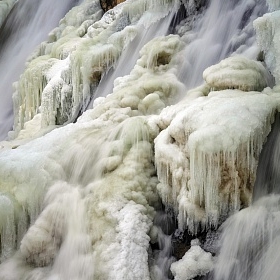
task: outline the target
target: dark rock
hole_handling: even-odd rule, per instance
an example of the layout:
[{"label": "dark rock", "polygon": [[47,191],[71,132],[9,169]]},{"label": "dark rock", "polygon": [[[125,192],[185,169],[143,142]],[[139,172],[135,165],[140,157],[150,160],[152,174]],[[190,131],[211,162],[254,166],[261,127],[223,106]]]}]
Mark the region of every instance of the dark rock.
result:
[{"label": "dark rock", "polygon": [[190,249],[191,245],[191,240],[195,238],[195,237],[191,235],[186,231],[183,231],[178,229],[173,233],[171,241],[172,243],[172,248],[173,256],[178,260],[182,258],[186,252]]},{"label": "dark rock", "polygon": [[100,0],[100,4],[102,8],[104,11],[105,12],[106,12],[111,9],[115,7],[117,5],[125,1],[126,0]]}]

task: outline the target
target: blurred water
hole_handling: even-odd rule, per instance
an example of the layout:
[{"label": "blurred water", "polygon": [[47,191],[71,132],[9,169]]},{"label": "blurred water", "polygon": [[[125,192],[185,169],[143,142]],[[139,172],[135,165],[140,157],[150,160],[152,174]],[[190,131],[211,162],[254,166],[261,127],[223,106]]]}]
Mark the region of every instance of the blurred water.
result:
[{"label": "blurred water", "polygon": [[265,1],[259,0],[212,0],[206,10],[204,15],[196,19],[192,30],[184,35],[187,46],[182,55],[184,62],[181,67],[180,76],[181,81],[185,84],[188,89],[194,88],[202,83],[202,74],[205,69],[210,66],[229,56],[233,53],[243,54],[247,57],[251,58],[255,58],[259,52],[255,42],[255,33],[252,24],[253,20],[265,13],[267,9]]},{"label": "blurred water", "polygon": [[221,249],[213,275],[211,279],[218,280],[237,280],[241,279],[252,280],[262,280],[264,279],[275,280],[279,279],[280,271],[279,267],[280,255],[279,251],[280,241],[280,190],[279,181],[280,177],[279,162],[280,157],[279,136],[280,116],[278,112],[272,130],[265,144],[260,157],[257,172],[257,176],[253,192],[253,205],[243,210],[229,218],[223,226]]},{"label": "blurred water", "polygon": [[256,201],[262,197],[271,193],[276,194],[280,194],[280,188],[279,184],[280,180],[280,168],[279,164],[280,156],[280,115],[279,112],[276,116],[272,129],[264,146],[261,153],[257,170],[257,176],[253,192],[253,200]]},{"label": "blurred water", "polygon": [[139,57],[139,53],[143,46],[156,37],[163,36],[167,34],[171,23],[174,16],[177,11],[176,5],[173,10],[169,14],[164,16],[160,13],[152,18],[154,22],[150,24],[148,22],[142,23],[137,25],[138,31],[138,35],[134,38],[123,52],[116,65],[116,66],[103,76],[97,89],[95,93],[95,97],[106,96],[113,92],[114,82],[118,77],[122,77],[129,74],[133,68],[136,62]]},{"label": "blurred water", "polygon": [[273,280],[278,280],[280,272],[279,264],[280,258],[279,248],[280,244],[280,195],[270,195],[262,198],[249,207],[241,211],[230,218],[225,222],[223,230],[221,251],[216,264],[213,277],[214,280],[262,280],[266,279]]},{"label": "blurred water", "polygon": [[175,221],[174,216],[170,213],[162,211],[158,211],[154,221],[154,225],[157,231],[157,240],[158,248],[153,251],[153,258],[152,256],[153,261],[151,265],[151,276],[152,280],[169,280],[171,275],[170,268],[171,264],[176,260],[174,256],[172,256],[172,234],[175,229]]}]

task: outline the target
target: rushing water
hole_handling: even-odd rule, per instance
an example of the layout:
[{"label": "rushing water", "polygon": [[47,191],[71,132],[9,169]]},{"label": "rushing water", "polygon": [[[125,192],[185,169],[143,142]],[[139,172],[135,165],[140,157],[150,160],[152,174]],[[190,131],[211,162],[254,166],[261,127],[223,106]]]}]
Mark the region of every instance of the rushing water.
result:
[{"label": "rushing water", "polygon": [[18,1],[0,30],[1,41],[0,52],[0,94],[1,98],[0,109],[0,141],[6,138],[8,131],[12,130],[13,121],[12,96],[13,90],[12,86],[13,82],[17,81],[24,68],[24,65],[28,57],[39,43],[47,39],[48,34],[58,23],[63,16],[77,1],[73,0],[58,1],[52,0],[49,1],[27,0]]},{"label": "rushing water", "polygon": [[253,205],[232,216],[224,223],[221,244],[221,249],[217,264],[211,279],[218,280],[237,280],[241,279],[252,280],[261,280],[266,279],[275,280],[279,279],[279,262],[280,258],[279,249],[280,241],[279,237],[280,229],[280,202],[279,191],[280,193],[279,182],[280,175],[279,168],[279,124],[280,126],[279,114],[277,114],[272,130],[268,137],[261,154],[257,172],[257,176],[254,188]]},{"label": "rushing water", "polygon": [[235,52],[246,56],[252,58],[257,56],[258,50],[255,43],[254,32],[252,24],[253,20],[265,13],[267,9],[264,1],[261,0],[247,1],[236,0],[232,1],[217,0],[209,2],[209,6],[202,17],[198,17],[195,21],[193,29],[182,37],[186,40],[187,44],[183,54],[184,58],[180,75],[181,79],[188,89],[198,86],[202,83],[202,74],[205,69],[210,66],[217,63]]},{"label": "rushing water", "polygon": [[[147,218],[142,212],[148,211],[135,204],[133,199],[143,202],[144,198],[133,188],[137,185],[139,190],[142,185],[155,188],[155,178],[152,151],[145,121],[132,118],[124,121],[116,133],[105,129],[99,136],[98,131],[86,126],[79,128],[79,136],[74,139],[64,135],[67,151],[62,152],[57,148],[58,155],[53,155],[51,160],[45,155],[39,177],[45,178],[48,172],[53,175],[54,180],[66,180],[51,186],[45,199],[46,206],[39,219],[32,217],[31,221],[33,225],[24,237],[20,252],[3,264],[0,269],[0,276],[8,280],[26,279],[43,280],[92,280],[95,274],[102,275],[109,275],[109,279],[144,279],[140,277],[146,273],[133,254],[129,255],[126,250],[133,242],[148,245],[148,237],[135,230],[139,228],[138,222],[147,231],[145,224]],[[198,85],[202,82],[202,73],[205,68],[236,52],[252,57],[257,57],[258,50],[255,45],[252,21],[267,10],[263,1],[213,0],[203,12],[192,15],[192,28],[188,32],[188,21],[182,24],[180,34],[187,47],[181,52],[180,70],[178,76],[188,89]],[[280,243],[279,238],[279,197],[274,195],[264,197],[267,193],[256,188],[256,197],[260,199],[252,206],[240,212],[225,222],[222,240],[223,244],[213,278],[219,280],[262,279],[277,280],[279,273],[275,272],[279,255],[276,249]],[[26,59],[65,13],[75,2],[69,1],[43,0],[39,2],[27,0],[20,1],[7,20],[2,32],[4,40],[1,47],[0,72],[0,86],[2,102],[0,104],[0,138],[4,139],[12,124],[12,83],[17,80],[24,67]],[[128,74],[135,64],[142,46],[155,37],[166,34],[173,16],[172,12],[164,18],[160,17],[146,29],[142,30],[124,51],[112,72],[104,75],[96,92],[96,96],[105,96],[112,92],[113,81],[118,77]],[[169,268],[175,259],[172,255],[171,236],[175,229],[175,224],[171,225],[172,230],[163,229],[170,221],[158,221],[156,215],[155,226],[157,230],[158,246],[151,254],[153,260],[150,268],[153,279],[164,280],[171,278]],[[6,211],[13,219],[13,213],[9,213],[10,198],[4,194],[0,198],[2,213]],[[50,135],[43,146],[37,143],[37,149],[42,150],[53,149],[55,136]],[[12,232],[0,237],[9,244],[15,242],[15,228]],[[11,248],[3,246],[3,260],[12,256]],[[147,168],[150,177],[143,179],[138,173]],[[123,198],[119,192],[124,192],[129,201],[125,206],[121,205]],[[141,255],[143,250],[140,246],[131,249],[132,253]],[[121,164],[125,166],[114,175],[122,178],[111,176],[115,168]],[[270,174],[276,174],[276,167],[269,162]],[[139,276],[128,274],[134,267],[138,268]],[[34,165],[30,167],[30,177],[36,164],[36,155],[33,155]],[[91,224],[87,219],[90,214],[94,217],[95,224]],[[52,169],[47,163],[52,160],[58,164]],[[127,162],[123,163],[123,154],[130,153]],[[108,261],[111,271],[101,266]],[[102,260],[97,260],[95,250],[102,256]],[[124,277],[115,278],[115,271]],[[118,228],[111,228],[111,223],[116,223]],[[25,175],[23,173],[18,180],[22,182]],[[38,189],[34,188],[34,196],[38,195]],[[134,265],[131,269],[125,267],[130,263]],[[116,186],[117,179],[121,181],[121,186]],[[114,258],[114,252],[122,253]],[[48,148],[47,140],[53,141]],[[126,186],[126,175],[130,184]],[[25,221],[26,228],[28,221],[28,217]],[[20,149],[14,154],[21,153]],[[131,193],[136,197],[130,198]]]},{"label": "rushing water", "polygon": [[116,65],[103,75],[95,93],[93,97],[98,97],[102,96],[104,97],[113,92],[114,82],[117,78],[122,77],[129,74],[133,68],[136,62],[139,57],[139,53],[143,46],[151,40],[156,37],[163,36],[167,34],[171,23],[173,18],[177,11],[176,5],[173,10],[167,15],[163,15],[159,14],[153,18],[153,23],[151,24],[144,22],[138,25],[138,33],[136,37],[130,43],[122,53]]},{"label": "rushing water", "polygon": [[279,195],[269,195],[261,198],[251,206],[239,212],[227,220],[223,226],[222,243],[221,249],[213,275],[213,279],[218,280],[237,280],[241,279],[252,280],[261,280],[266,279],[275,280],[279,279],[279,261],[280,257],[279,250],[280,241],[279,237],[280,211],[279,205],[280,200]]}]

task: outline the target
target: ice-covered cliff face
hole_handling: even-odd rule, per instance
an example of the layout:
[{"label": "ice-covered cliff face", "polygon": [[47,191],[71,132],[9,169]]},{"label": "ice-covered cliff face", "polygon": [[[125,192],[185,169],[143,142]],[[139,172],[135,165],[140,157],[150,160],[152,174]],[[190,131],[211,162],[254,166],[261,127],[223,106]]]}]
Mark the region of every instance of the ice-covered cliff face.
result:
[{"label": "ice-covered cliff face", "polygon": [[[196,11],[197,1],[147,0],[127,0],[104,14],[98,1],[86,0],[72,9],[32,55],[17,85],[14,95],[15,125],[9,141],[1,142],[0,157],[0,218],[1,254],[0,279],[7,280],[29,279],[36,280],[73,279],[88,280],[97,279],[112,280],[158,279],[149,243],[155,241],[159,232],[153,224],[155,213],[162,203],[174,210],[179,229],[196,234],[201,230],[218,227],[223,219],[251,204],[253,188],[259,156],[280,104],[276,85],[273,89],[270,74],[264,63],[252,59],[257,50],[252,32],[252,21],[265,10],[262,1],[235,1],[231,4],[216,0]],[[176,280],[191,279],[197,275],[203,275],[214,267],[212,256],[201,249],[194,241],[190,250],[179,262],[172,264],[171,270]],[[231,32],[235,37],[224,37],[223,20],[235,21],[233,11],[243,11]],[[219,63],[201,72],[192,72],[192,66],[207,67],[201,59],[206,57]],[[187,92],[189,78],[192,74],[206,80],[199,86]],[[186,18],[174,26],[172,19],[181,5]],[[113,90],[106,91],[103,83],[114,81]],[[266,60],[270,70],[274,66],[269,63],[269,53],[278,54],[269,49]],[[220,23],[211,29],[212,15]],[[259,27],[258,39],[263,37],[266,29]],[[213,42],[210,30],[220,41]],[[233,57],[224,58],[233,52]],[[188,62],[187,68],[181,66]],[[168,34],[172,30],[177,34]]]}]

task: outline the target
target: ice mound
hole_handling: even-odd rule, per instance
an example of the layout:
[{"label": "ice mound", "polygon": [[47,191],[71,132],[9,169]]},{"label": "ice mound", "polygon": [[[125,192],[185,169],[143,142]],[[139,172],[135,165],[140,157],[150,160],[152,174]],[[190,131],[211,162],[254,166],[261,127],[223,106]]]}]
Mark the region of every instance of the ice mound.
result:
[{"label": "ice mound", "polygon": [[200,226],[208,228],[212,226],[217,226],[220,218],[247,206],[251,203],[252,188],[254,183],[258,157],[266,137],[270,131],[277,105],[276,100],[268,95],[257,92],[243,92],[239,90],[226,90],[217,92],[212,92],[207,96],[199,97],[193,100],[187,98],[179,103],[163,110],[160,116],[159,126],[163,130],[155,140],[155,161],[160,182],[157,189],[165,205],[171,205],[177,209],[179,228],[187,228],[195,233]]},{"label": "ice mound", "polygon": [[222,60],[219,64],[211,66],[203,72],[203,77],[206,82],[213,90],[234,89],[239,89],[243,91],[261,91],[267,86],[267,82],[266,78],[268,75],[267,71],[261,62],[250,60],[244,57],[238,56],[234,56]]},{"label": "ice mound", "polygon": [[174,280],[189,280],[193,279],[197,276],[203,276],[213,269],[214,265],[214,261],[211,253],[205,252],[197,243],[196,245],[196,240],[193,240],[191,245],[192,245],[190,249],[186,252],[182,259],[176,262],[171,265],[171,271],[174,276]]}]

